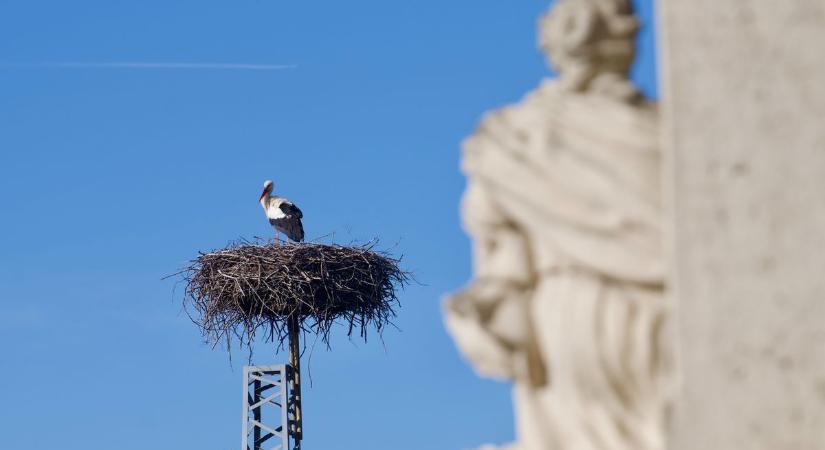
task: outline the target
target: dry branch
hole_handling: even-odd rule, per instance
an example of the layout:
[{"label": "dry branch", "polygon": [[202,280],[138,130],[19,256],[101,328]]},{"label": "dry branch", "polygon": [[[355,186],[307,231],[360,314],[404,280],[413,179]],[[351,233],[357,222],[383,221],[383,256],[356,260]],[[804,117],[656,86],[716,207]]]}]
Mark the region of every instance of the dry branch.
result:
[{"label": "dry branch", "polygon": [[215,345],[223,341],[230,348],[232,336],[248,346],[262,332],[267,340],[278,342],[280,348],[288,337],[287,322],[290,317],[297,317],[302,330],[317,333],[327,346],[332,325],[343,322],[350,337],[355,331],[366,340],[368,328],[374,328],[379,334],[395,316],[395,307],[399,305],[395,288],[405,286],[410,276],[399,267],[400,261],[383,252],[374,250],[376,242],[360,246],[348,246],[307,243],[292,244],[254,243],[243,241],[223,249],[201,254],[181,272],[186,286],[184,303],[193,320],[200,328],[207,341]]}]

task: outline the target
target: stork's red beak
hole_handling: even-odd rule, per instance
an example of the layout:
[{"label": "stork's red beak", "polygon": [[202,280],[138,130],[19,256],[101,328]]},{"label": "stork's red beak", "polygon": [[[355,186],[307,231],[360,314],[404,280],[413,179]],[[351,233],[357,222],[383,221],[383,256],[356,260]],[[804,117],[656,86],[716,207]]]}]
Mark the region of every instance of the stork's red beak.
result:
[{"label": "stork's red beak", "polygon": [[267,194],[268,190],[267,188],[264,188],[259,198],[259,201],[264,198],[265,195]]}]

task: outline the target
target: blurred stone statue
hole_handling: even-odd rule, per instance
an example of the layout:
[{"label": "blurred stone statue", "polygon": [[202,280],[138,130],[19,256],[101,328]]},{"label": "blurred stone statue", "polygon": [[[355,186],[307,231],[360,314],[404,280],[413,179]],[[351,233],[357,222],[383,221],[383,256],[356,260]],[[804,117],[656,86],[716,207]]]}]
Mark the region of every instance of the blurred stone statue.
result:
[{"label": "blurred stone statue", "polygon": [[520,103],[489,114],[464,145],[462,167],[469,180],[461,211],[474,247],[474,281],[464,290],[450,297],[445,304],[446,323],[458,346],[481,375],[513,380],[517,440],[505,449],[642,450],[663,448],[671,378],[664,298],[663,222],[658,114],[653,104],[646,103],[626,77],[634,54],[633,39],[638,25],[626,0],[560,0],[540,22],[540,43],[560,77],[544,82]]}]

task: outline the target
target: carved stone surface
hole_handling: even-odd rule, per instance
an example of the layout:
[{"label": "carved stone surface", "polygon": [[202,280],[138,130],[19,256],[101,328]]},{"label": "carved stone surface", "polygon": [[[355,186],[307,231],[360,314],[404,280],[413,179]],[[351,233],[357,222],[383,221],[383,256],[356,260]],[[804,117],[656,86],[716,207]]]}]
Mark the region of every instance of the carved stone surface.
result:
[{"label": "carved stone surface", "polygon": [[626,76],[635,55],[633,38],[638,28],[638,22],[632,14],[629,2],[622,0],[558,0],[551,12],[543,17],[540,23],[539,45],[548,56],[551,64],[559,74],[559,81],[565,89],[580,92],[588,91],[624,99],[638,98],[638,94]]},{"label": "carved stone surface", "polygon": [[517,441],[506,448],[530,450],[547,449],[662,449],[670,388],[670,360],[666,338],[666,308],[663,300],[664,270],[658,115],[654,106],[643,102],[626,78],[636,23],[625,0],[561,0],[543,21],[540,42],[561,75],[558,81],[546,81],[520,103],[489,114],[464,145],[462,167],[469,180],[461,208],[465,224],[473,240],[475,280],[445,303],[446,323],[458,346],[481,375],[513,380],[517,423]]}]

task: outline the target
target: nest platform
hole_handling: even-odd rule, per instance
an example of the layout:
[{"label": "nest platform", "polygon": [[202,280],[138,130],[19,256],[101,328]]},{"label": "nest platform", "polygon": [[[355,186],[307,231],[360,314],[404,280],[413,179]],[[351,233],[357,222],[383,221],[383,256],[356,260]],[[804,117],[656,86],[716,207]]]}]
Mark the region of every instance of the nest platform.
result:
[{"label": "nest platform", "polygon": [[268,340],[283,344],[288,337],[288,323],[297,321],[303,331],[315,332],[329,347],[329,335],[333,324],[340,323],[347,327],[348,336],[357,334],[366,340],[369,328],[379,333],[392,322],[399,304],[396,289],[406,285],[410,276],[399,267],[400,260],[375,249],[375,242],[359,246],[349,246],[312,243],[253,243],[244,241],[219,250],[201,254],[181,272],[186,286],[184,304],[189,315],[200,328],[207,341],[215,345],[224,340],[229,348],[233,336],[248,346],[261,333]]}]

